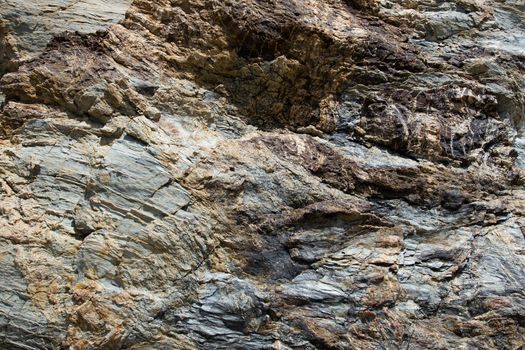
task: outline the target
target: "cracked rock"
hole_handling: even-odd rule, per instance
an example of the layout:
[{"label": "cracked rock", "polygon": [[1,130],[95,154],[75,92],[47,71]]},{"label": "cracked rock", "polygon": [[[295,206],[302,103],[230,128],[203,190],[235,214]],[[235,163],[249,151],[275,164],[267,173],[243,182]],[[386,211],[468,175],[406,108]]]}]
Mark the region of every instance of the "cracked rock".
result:
[{"label": "cracked rock", "polygon": [[0,349],[225,349],[519,349],[525,346],[525,199],[524,182],[525,48],[524,7],[520,1],[260,0],[124,0],[120,1],[4,0],[0,10]]}]

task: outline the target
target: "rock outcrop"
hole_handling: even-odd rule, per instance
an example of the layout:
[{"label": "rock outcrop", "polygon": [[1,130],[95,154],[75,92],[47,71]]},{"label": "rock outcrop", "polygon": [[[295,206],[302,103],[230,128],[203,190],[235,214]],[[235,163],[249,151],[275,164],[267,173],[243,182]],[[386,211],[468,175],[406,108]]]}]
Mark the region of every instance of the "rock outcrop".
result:
[{"label": "rock outcrop", "polygon": [[525,109],[525,8],[519,0],[404,1],[376,0],[231,0],[35,1],[5,0],[0,7],[0,317],[0,349],[519,349],[525,345],[525,153],[523,132]]}]

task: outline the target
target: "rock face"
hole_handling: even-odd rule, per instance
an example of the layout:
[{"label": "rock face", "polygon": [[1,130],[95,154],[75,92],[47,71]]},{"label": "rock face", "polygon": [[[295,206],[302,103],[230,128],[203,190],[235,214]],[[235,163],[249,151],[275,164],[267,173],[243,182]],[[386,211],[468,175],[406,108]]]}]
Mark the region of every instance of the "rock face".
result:
[{"label": "rock face", "polygon": [[114,0],[110,2],[98,0],[34,0],[30,1],[12,0],[3,0],[0,10],[0,46],[3,55],[0,70],[12,69],[24,61],[35,57],[43,51],[52,37],[66,31],[89,33],[105,29],[111,24],[123,18],[131,0]]},{"label": "rock face", "polygon": [[0,46],[1,102],[0,135],[0,349],[519,349],[525,345],[525,242],[524,139],[522,134],[525,110],[525,9],[521,1],[260,0],[6,1],[1,4]]}]

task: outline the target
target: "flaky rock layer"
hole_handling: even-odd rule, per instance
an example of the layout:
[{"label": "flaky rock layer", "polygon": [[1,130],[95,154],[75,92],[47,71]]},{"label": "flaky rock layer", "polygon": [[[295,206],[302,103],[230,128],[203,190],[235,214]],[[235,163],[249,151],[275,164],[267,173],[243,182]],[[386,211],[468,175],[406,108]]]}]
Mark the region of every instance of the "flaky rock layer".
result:
[{"label": "flaky rock layer", "polygon": [[520,349],[525,343],[525,203],[524,178],[525,48],[524,8],[520,1],[258,0],[8,1],[0,9],[0,348],[15,349]]}]

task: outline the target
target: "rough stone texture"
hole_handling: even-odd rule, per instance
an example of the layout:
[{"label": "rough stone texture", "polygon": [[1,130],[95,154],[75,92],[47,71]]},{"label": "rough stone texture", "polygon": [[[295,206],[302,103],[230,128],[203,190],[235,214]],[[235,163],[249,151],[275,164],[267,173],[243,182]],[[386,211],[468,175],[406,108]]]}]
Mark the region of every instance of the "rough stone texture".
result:
[{"label": "rough stone texture", "polygon": [[0,11],[0,87],[2,95],[0,131],[0,349],[519,349],[525,345],[525,203],[524,178],[525,48],[524,7],[520,1],[258,0],[137,0],[131,1],[3,1]]},{"label": "rough stone texture", "polygon": [[22,61],[35,57],[43,51],[52,37],[65,31],[88,33],[106,29],[109,25],[123,18],[131,0],[114,0],[110,1],[92,0],[34,0],[30,1],[14,0],[2,0],[0,8],[0,47],[2,51],[0,70],[13,69]]}]

